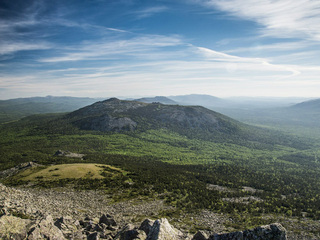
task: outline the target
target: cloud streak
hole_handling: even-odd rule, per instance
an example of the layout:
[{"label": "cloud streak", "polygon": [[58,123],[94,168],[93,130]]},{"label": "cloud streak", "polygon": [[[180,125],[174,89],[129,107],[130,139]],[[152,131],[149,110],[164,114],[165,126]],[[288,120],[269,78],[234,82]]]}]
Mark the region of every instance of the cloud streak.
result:
[{"label": "cloud streak", "polygon": [[87,60],[117,59],[123,59],[129,56],[133,56],[138,57],[141,55],[154,53],[158,51],[162,48],[178,46],[183,44],[181,39],[177,37],[154,35],[150,35],[146,36],[141,36],[130,39],[124,39],[109,41],[103,41],[85,42],[78,46],[72,48],[66,49],[62,49],[64,53],[59,56],[54,56],[49,58],[45,58],[39,59],[39,62],[49,63],[58,62],[78,61]]},{"label": "cloud streak", "polygon": [[217,8],[228,13],[233,16],[248,20],[254,21],[264,28],[261,29],[263,35],[284,38],[301,38],[319,41],[320,39],[320,1],[308,0],[199,0],[197,2],[211,8]]},{"label": "cloud streak", "polygon": [[138,18],[143,19],[141,18],[146,18],[151,16],[168,10],[168,8],[164,6],[153,6],[155,7],[144,8],[146,9],[140,10],[135,12],[136,15],[137,13]]}]

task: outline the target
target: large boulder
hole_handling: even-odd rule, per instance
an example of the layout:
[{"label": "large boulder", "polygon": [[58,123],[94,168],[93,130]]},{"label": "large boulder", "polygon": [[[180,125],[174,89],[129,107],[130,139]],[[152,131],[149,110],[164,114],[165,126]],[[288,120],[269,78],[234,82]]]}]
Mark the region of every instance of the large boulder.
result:
[{"label": "large boulder", "polygon": [[131,224],[126,224],[117,234],[114,238],[115,240],[119,239],[118,240],[144,240],[148,237],[147,236],[144,231],[140,230],[133,225]]},{"label": "large boulder", "polygon": [[183,233],[180,231],[171,226],[166,218],[162,218],[155,221],[147,237],[147,240],[178,240],[183,239]]},{"label": "large boulder", "polygon": [[44,218],[37,224],[32,228],[27,239],[30,240],[46,239],[55,240],[64,240],[65,238],[62,232],[58,227],[54,225],[54,223],[53,219],[51,215],[48,215],[48,216]]},{"label": "large boulder", "polygon": [[26,219],[22,219],[17,217],[4,215],[0,218],[0,239],[12,239],[19,240],[26,239],[28,231],[29,228],[32,223],[30,220]]},{"label": "large boulder", "polygon": [[54,225],[60,229],[66,238],[71,239],[86,239],[86,237],[82,232],[82,226],[81,226],[79,221],[77,220],[72,219],[70,216],[65,216],[67,217],[62,217],[56,220],[54,224]]}]

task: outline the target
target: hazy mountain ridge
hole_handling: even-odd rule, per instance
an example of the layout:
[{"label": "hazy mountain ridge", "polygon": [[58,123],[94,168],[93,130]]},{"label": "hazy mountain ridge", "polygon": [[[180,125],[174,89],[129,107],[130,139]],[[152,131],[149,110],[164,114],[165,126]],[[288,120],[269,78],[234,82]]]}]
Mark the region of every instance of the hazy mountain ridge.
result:
[{"label": "hazy mountain ridge", "polygon": [[307,101],[306,101],[296,104],[291,107],[293,109],[310,110],[311,110],[315,111],[320,112],[320,99],[315,99]]},{"label": "hazy mountain ridge", "polygon": [[178,104],[177,102],[167,97],[163,96],[158,96],[154,97],[148,97],[144,98],[134,99],[134,101],[138,101],[146,103],[154,103],[156,102],[164,104]]},{"label": "hazy mountain ridge", "polygon": [[21,98],[5,100],[0,100],[0,123],[19,119],[23,117],[35,114],[49,113],[68,112],[73,111],[79,108],[94,103],[100,99],[88,98],[65,97],[46,96],[48,97],[41,97]]}]

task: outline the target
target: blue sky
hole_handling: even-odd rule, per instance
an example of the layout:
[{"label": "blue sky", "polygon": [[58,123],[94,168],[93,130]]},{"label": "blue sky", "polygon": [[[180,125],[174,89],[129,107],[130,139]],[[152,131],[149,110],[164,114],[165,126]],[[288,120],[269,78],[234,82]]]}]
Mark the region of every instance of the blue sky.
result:
[{"label": "blue sky", "polygon": [[287,96],[320,97],[320,1],[316,0],[148,0],[29,0],[0,0],[0,99],[49,95],[60,96],[109,97],[117,96],[128,97],[153,96],[159,95],[206,94],[220,97],[237,96]]}]

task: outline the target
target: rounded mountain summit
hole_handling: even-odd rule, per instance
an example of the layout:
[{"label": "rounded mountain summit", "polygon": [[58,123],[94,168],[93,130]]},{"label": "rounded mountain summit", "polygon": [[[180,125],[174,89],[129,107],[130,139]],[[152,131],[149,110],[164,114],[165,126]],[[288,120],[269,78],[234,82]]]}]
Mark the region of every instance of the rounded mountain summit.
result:
[{"label": "rounded mountain summit", "polygon": [[191,136],[197,135],[202,137],[216,135],[236,135],[240,134],[241,130],[245,125],[223,115],[200,106],[165,105],[158,102],[148,103],[134,101],[120,100],[116,98],[111,98],[104,101],[100,101],[66,115],[66,118],[74,125],[83,130],[108,131],[114,132],[131,131],[140,131],[163,128],[177,132],[184,135]]}]

